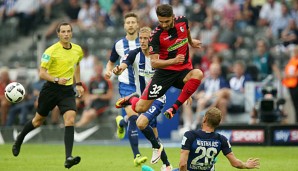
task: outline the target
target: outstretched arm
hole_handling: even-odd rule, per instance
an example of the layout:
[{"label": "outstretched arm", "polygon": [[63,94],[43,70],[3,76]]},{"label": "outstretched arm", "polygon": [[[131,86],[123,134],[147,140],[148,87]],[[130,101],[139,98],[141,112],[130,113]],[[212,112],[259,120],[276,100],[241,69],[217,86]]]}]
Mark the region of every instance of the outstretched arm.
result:
[{"label": "outstretched arm", "polygon": [[228,159],[231,165],[236,168],[241,169],[256,169],[260,168],[260,162],[258,158],[250,158],[245,162],[241,161],[241,160],[236,158],[233,152],[230,153],[225,156],[228,158]]},{"label": "outstretched arm", "polygon": [[112,72],[116,75],[121,75],[122,73],[128,66],[127,64],[122,62],[119,66],[117,64],[116,67],[113,68]]},{"label": "outstretched arm", "polygon": [[201,48],[201,41],[197,39],[192,39],[190,32],[190,30],[188,30],[188,41],[190,45],[194,48]]},{"label": "outstretched arm", "polygon": [[187,171],[187,163],[189,152],[189,150],[185,150],[181,149],[180,156],[179,171]]},{"label": "outstretched arm", "polygon": [[106,79],[110,79],[110,78],[112,75],[112,70],[115,64],[113,63],[115,62],[111,62],[110,59],[106,65],[106,70],[104,76]]}]

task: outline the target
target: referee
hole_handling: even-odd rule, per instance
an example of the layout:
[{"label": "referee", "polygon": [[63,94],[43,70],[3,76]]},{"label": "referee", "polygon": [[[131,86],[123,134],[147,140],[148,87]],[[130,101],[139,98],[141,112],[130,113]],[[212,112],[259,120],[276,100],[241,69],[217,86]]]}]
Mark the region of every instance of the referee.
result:
[{"label": "referee", "polygon": [[55,106],[58,106],[60,111],[63,116],[65,127],[65,133],[64,137],[66,160],[64,164],[65,168],[70,168],[80,162],[81,158],[78,156],[73,157],[72,153],[74,138],[74,125],[76,113],[75,93],[73,89],[74,79],[76,83],[76,89],[79,97],[83,95],[84,90],[80,81],[80,67],[79,63],[83,56],[83,52],[80,46],[70,42],[72,35],[72,26],[68,23],[60,23],[58,26],[56,31],[59,39],[59,41],[48,48],[42,56],[39,75],[41,79],[48,81],[43,86],[38,99],[38,104],[37,111],[33,119],[26,124],[21,132],[18,136],[12,148],[12,152],[14,156],[18,156],[23,141],[25,137],[29,132],[38,127],[41,126],[49,113]]}]

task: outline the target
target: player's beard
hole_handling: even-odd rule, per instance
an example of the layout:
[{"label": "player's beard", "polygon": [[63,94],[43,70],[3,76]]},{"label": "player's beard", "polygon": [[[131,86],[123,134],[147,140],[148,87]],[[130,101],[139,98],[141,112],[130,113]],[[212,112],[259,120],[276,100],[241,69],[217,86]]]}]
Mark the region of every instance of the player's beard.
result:
[{"label": "player's beard", "polygon": [[129,29],[127,33],[130,35],[133,35],[138,31],[134,30],[133,32],[130,32]]},{"label": "player's beard", "polygon": [[174,21],[172,21],[172,23],[168,26],[163,28],[163,30],[168,30],[174,27]]}]

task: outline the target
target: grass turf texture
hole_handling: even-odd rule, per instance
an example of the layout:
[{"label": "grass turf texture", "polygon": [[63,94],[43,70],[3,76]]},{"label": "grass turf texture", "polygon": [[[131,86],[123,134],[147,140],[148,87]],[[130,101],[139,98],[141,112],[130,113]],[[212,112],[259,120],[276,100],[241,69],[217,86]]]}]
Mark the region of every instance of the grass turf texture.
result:
[{"label": "grass turf texture", "polygon": [[[11,144],[6,144],[4,145],[0,145],[0,171],[31,171],[35,170],[52,171],[65,171],[64,164],[64,145],[34,144],[24,144],[18,157],[14,157],[11,152]],[[101,171],[141,171],[141,167],[134,167],[131,150],[129,146],[108,146],[86,145],[77,144],[74,147],[73,155],[80,155],[82,159],[80,164],[72,167],[71,170],[76,171],[90,171],[94,170]],[[236,146],[232,148],[237,157],[242,160],[245,160],[250,157],[258,157],[261,161],[261,166],[260,171],[298,171],[297,157],[298,151],[298,147],[246,147]],[[170,161],[174,168],[178,167],[180,150],[179,148],[165,148]],[[216,164],[216,171],[228,171],[239,170],[231,167],[227,159],[220,153],[218,162]],[[147,156],[148,160],[145,164],[155,169],[155,171],[159,171],[162,164],[161,160],[155,165],[150,164],[152,150],[149,148],[140,148],[141,154]]]}]

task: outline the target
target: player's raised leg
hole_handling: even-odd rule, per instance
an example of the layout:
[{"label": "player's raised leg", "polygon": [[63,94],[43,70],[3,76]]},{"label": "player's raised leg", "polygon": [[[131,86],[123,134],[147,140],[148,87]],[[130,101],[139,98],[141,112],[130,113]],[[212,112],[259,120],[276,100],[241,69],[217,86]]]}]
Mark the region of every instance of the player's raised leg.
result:
[{"label": "player's raised leg", "polygon": [[192,69],[194,70],[190,70],[184,78],[183,81],[184,86],[183,86],[182,90],[175,103],[168,109],[164,112],[164,115],[169,119],[171,119],[175,114],[179,107],[195,92],[198,88],[203,78],[203,74],[201,70],[197,69]]}]

